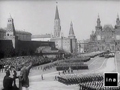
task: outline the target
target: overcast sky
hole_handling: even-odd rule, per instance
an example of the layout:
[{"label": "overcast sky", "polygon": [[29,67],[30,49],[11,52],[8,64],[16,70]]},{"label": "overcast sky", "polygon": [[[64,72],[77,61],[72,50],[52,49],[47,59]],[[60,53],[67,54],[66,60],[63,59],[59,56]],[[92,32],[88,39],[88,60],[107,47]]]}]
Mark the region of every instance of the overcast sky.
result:
[{"label": "overcast sky", "polygon": [[[113,1],[103,1],[95,0],[97,1],[87,0],[84,1],[80,0],[61,0],[63,1],[57,0],[58,2],[58,6],[59,14],[61,22],[61,29],[64,34],[64,36],[68,36],[69,31],[70,27],[70,23],[72,20],[74,31],[76,36],[78,40],[88,39],[93,29],[94,32],[95,30],[96,22],[99,12],[99,14],[101,21],[102,26],[104,26],[106,24],[111,24],[114,28],[114,26],[116,22],[117,13],[120,14],[120,2],[119,0]],[[7,25],[7,20],[10,16],[9,13],[10,13],[14,20],[15,28],[18,30],[24,30],[30,32],[34,35],[49,33],[53,33],[54,29],[54,22],[55,14],[56,0],[48,1],[50,0],[38,0],[34,1],[30,0],[32,1],[0,1],[0,26],[1,28],[5,28]]]}]

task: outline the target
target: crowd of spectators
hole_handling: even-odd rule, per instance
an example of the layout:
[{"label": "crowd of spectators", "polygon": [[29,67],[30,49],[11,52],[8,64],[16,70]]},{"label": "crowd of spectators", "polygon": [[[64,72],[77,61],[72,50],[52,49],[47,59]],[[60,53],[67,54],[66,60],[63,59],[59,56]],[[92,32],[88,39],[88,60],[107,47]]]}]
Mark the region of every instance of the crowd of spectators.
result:
[{"label": "crowd of spectators", "polygon": [[[90,57],[88,56],[95,56],[101,53],[102,52],[95,52],[97,53],[92,53],[87,55],[87,54],[76,57],[74,57],[71,55],[67,56],[69,55],[63,55],[66,57],[62,58],[64,57],[61,58],[57,56],[55,57],[57,58],[49,58],[45,56],[37,56],[39,55],[33,56],[23,56],[15,57],[0,59],[0,68],[3,68],[5,65],[12,66],[15,68],[17,69],[15,70],[20,70],[21,67],[22,69],[22,63],[27,62],[32,62],[33,64],[33,66],[35,66],[48,63],[50,64],[45,65],[44,69],[48,69],[55,66],[68,66],[65,64],[69,64],[68,68],[71,66],[69,65],[73,66],[82,66],[83,69],[83,62],[90,60]],[[85,67],[86,68],[88,68],[86,64]],[[82,67],[78,67],[80,68]],[[51,62],[53,63],[50,63]]]},{"label": "crowd of spectators", "polygon": [[54,58],[49,58],[45,56],[46,57],[40,56],[21,56],[19,57],[5,58],[0,60],[0,64],[1,68],[4,68],[5,66],[9,66],[13,67],[17,70],[19,71],[22,67],[22,64],[26,62],[32,62],[33,64],[33,66],[41,65],[42,64],[48,63],[54,60],[52,59]]}]

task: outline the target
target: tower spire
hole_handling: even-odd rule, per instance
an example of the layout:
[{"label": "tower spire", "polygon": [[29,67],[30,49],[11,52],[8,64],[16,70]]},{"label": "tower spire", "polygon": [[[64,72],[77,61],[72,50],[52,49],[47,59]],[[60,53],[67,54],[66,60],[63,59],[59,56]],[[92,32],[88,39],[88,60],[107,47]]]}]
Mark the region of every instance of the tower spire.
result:
[{"label": "tower spire", "polygon": [[[60,21],[58,9],[58,6],[56,5],[55,17],[54,22],[54,36],[55,38],[59,38],[60,37],[61,29]],[[56,1],[56,3],[57,3],[57,2]]]},{"label": "tower spire", "polygon": [[95,28],[97,29],[95,30],[102,30],[101,22],[100,17],[98,12],[97,24]]},{"label": "tower spire", "polygon": [[101,23],[99,14],[98,13],[97,25],[101,25],[99,24]]},{"label": "tower spire", "polygon": [[70,25],[69,36],[71,38],[75,38],[75,34],[74,33],[72,21],[71,21]]},{"label": "tower spire", "polygon": [[[58,6],[56,5],[56,8],[55,19],[59,19],[59,17]],[[56,2],[57,5],[58,2]]]},{"label": "tower spire", "polygon": [[7,27],[7,32],[13,32],[9,34],[13,35],[11,36],[15,36],[15,30],[14,21],[12,17],[11,18],[11,14],[10,13],[10,18],[8,18]]},{"label": "tower spire", "polygon": [[120,23],[119,14],[117,14],[116,25],[115,26],[116,28],[120,27]]}]

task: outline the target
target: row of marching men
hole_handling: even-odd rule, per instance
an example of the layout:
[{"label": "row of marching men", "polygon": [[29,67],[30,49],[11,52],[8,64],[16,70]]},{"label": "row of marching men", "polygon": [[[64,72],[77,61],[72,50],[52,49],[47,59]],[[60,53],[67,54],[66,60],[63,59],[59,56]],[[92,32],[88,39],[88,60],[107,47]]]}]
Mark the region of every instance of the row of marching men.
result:
[{"label": "row of marching men", "polygon": [[82,83],[79,84],[80,89],[78,90],[120,90],[120,85],[119,85],[116,87],[110,87],[106,86],[106,88],[103,83],[103,79],[102,81],[95,81]]},{"label": "row of marching men", "polygon": [[59,76],[57,77],[59,82],[61,82],[68,85],[75,84],[83,83],[88,82],[95,81],[99,81],[103,80],[103,75],[102,74],[98,74],[84,75],[77,75],[71,74],[73,75],[65,75]]}]

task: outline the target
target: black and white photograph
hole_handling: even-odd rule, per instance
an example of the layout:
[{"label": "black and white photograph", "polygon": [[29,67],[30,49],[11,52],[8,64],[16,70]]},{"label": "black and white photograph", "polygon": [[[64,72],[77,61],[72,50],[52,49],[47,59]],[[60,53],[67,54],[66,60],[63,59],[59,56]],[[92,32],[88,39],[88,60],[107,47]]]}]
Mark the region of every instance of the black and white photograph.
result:
[{"label": "black and white photograph", "polygon": [[0,90],[120,90],[120,0],[0,0]]}]

